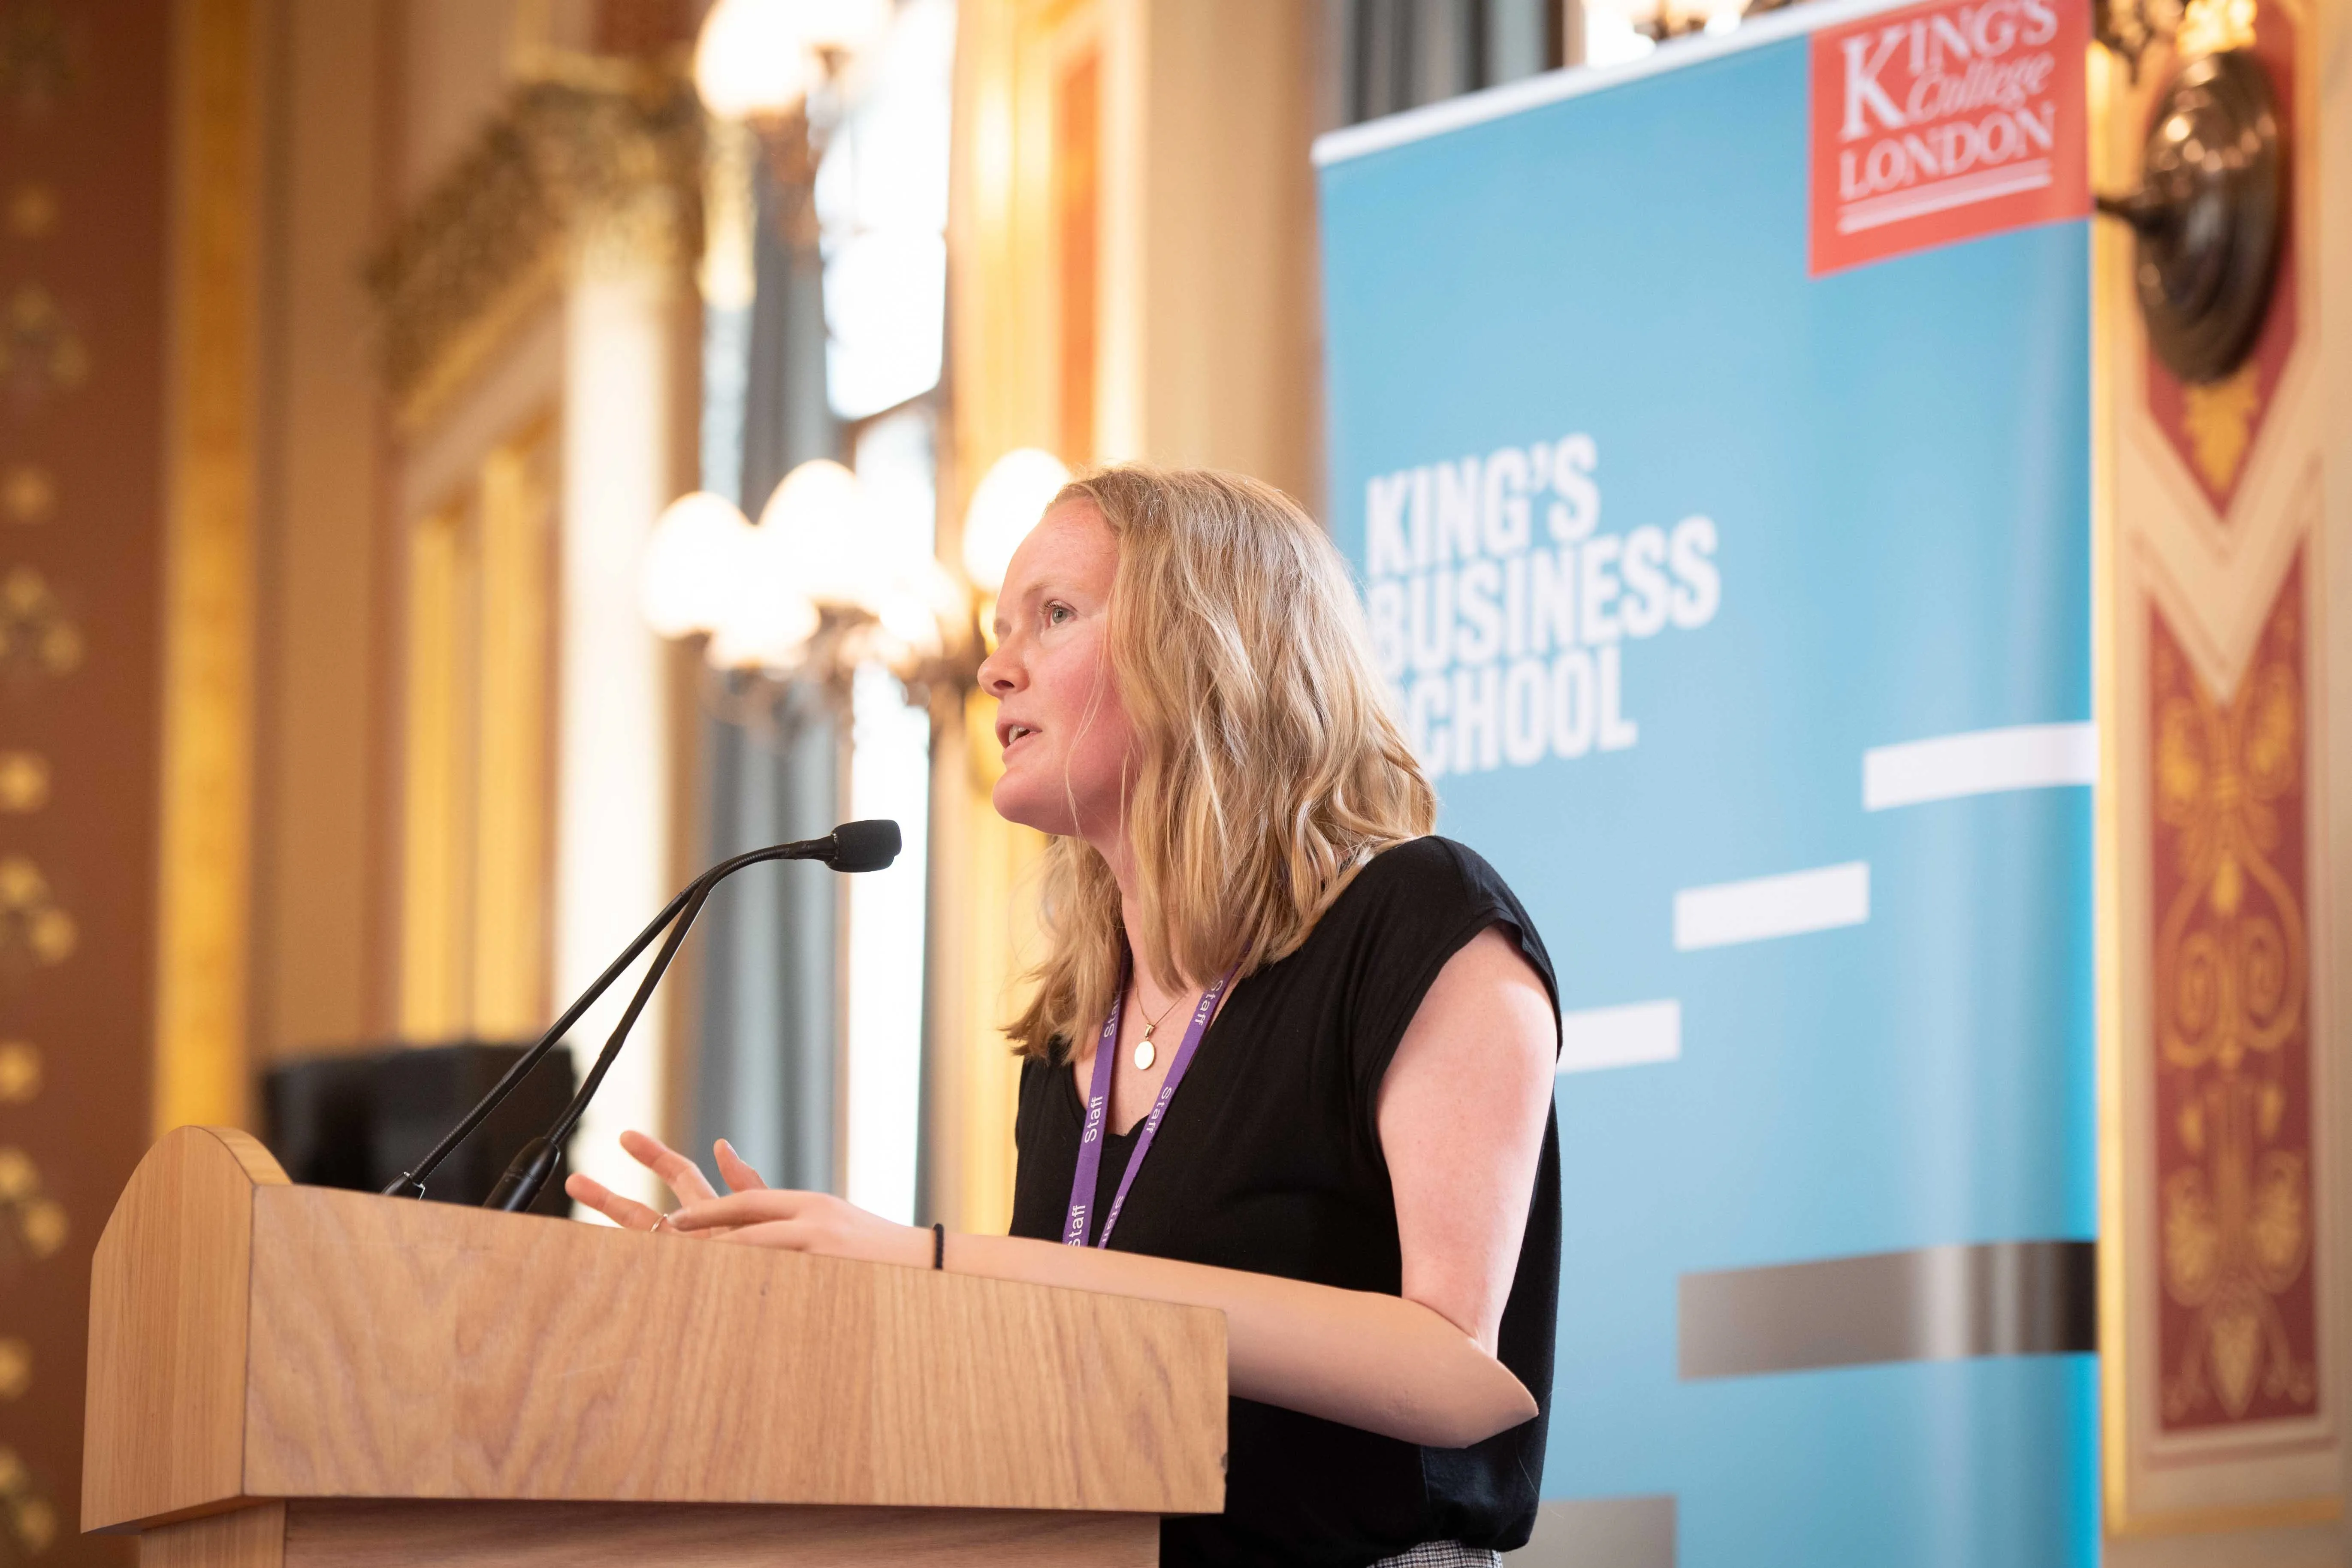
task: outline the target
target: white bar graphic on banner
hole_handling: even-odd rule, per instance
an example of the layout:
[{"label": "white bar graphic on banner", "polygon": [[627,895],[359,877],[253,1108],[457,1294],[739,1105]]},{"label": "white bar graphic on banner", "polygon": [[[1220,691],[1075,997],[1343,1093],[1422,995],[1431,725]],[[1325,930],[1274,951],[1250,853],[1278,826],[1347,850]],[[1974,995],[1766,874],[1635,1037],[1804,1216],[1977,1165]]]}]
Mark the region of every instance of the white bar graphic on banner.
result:
[{"label": "white bar graphic on banner", "polygon": [[1565,1074],[1672,1061],[1680,1058],[1681,1014],[1679,1000],[1669,999],[1573,1011],[1560,1016],[1562,1037],[1558,1073]]},{"label": "white bar graphic on banner", "polygon": [[1681,890],[1675,895],[1675,948],[1688,951],[1759,941],[1864,923],[1869,919],[1869,866],[1858,861],[1807,870]]},{"label": "white bar graphic on banner", "polygon": [[2098,745],[2095,723],[2079,722],[2020,726],[1963,733],[1874,748],[1863,754],[1863,798],[1864,810],[1874,811],[1987,793],[2096,784],[2098,773]]}]

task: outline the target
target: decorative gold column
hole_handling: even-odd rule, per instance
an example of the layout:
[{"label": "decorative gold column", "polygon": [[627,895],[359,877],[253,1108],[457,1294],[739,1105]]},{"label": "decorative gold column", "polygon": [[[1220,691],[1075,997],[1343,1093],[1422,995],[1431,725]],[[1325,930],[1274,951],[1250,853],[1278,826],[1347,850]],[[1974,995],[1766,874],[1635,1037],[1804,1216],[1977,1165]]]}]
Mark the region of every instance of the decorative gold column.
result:
[{"label": "decorative gold column", "polygon": [[260,194],[255,0],[182,0],[175,9],[167,521],[155,1125],[158,1133],[186,1122],[238,1125],[246,1120],[253,703],[257,214]]},{"label": "decorative gold column", "polygon": [[547,960],[553,566],[552,421],[541,416],[489,452],[462,494],[410,527],[406,647],[400,1034],[410,1041],[512,1039],[537,1034],[549,1018]]},{"label": "decorative gold column", "polygon": [[482,613],[475,747],[475,854],[470,908],[475,952],[469,998],[472,1027],[483,1038],[517,1037],[537,1033],[550,1016],[547,956],[549,868],[548,754],[551,732],[553,518],[551,425],[542,420],[494,450],[482,467],[478,525]]}]

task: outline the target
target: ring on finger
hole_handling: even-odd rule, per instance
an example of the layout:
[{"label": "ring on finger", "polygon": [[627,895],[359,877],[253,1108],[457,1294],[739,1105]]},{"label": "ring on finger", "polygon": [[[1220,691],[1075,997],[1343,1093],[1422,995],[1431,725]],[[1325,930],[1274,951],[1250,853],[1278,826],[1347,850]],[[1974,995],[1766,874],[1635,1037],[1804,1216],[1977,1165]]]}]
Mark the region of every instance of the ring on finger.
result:
[{"label": "ring on finger", "polygon": [[653,1226],[649,1227],[648,1234],[657,1233],[672,1229],[668,1215],[658,1215]]}]

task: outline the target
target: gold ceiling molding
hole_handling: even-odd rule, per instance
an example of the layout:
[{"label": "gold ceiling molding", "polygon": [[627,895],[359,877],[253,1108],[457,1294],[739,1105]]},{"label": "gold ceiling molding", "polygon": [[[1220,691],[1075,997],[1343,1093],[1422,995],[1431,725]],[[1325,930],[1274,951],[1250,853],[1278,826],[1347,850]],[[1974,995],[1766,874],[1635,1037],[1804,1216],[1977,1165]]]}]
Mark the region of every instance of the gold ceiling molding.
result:
[{"label": "gold ceiling molding", "polygon": [[464,158],[415,206],[369,265],[366,279],[381,312],[381,367],[404,424],[420,424],[478,367],[517,321],[558,284],[571,257],[620,254],[684,267],[698,254],[704,116],[690,82],[675,71],[608,61],[579,61],[559,73],[520,84]]}]

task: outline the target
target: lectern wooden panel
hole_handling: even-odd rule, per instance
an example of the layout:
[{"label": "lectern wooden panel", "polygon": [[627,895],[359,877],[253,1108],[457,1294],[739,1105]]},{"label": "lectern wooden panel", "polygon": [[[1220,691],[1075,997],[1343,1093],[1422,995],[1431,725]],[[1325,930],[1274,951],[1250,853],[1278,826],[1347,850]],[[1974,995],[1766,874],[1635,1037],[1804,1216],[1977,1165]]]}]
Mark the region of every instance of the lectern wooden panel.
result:
[{"label": "lectern wooden panel", "polygon": [[183,1128],[160,1142],[137,1170],[98,1247],[94,1267],[84,1528],[144,1531],[142,1561],[193,1564],[528,1562],[531,1563],[1153,1562],[1157,1515],[1222,1508],[1225,1395],[1223,1318],[1212,1310],[287,1184],[266,1152],[239,1132]]}]

